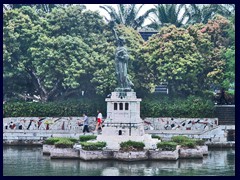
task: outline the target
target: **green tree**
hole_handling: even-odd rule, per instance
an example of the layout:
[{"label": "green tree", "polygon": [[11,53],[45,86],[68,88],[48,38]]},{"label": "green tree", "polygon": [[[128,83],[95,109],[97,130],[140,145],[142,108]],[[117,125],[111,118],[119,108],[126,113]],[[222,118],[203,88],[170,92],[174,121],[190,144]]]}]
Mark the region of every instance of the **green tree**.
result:
[{"label": "green tree", "polygon": [[[52,9],[56,7],[57,8],[64,8],[69,6],[73,4],[5,4],[4,3],[3,8],[5,11],[8,10],[13,9],[20,8],[24,6],[35,7],[37,11],[43,10],[41,11],[48,13],[52,11]],[[85,8],[85,6],[82,7]]]},{"label": "green tree", "polygon": [[235,46],[233,46],[227,49],[225,54],[226,62],[226,66],[224,75],[224,79],[222,83],[222,86],[226,89],[232,88],[233,90],[235,87]]},{"label": "green tree", "polygon": [[[169,84],[170,93],[186,95],[200,93],[205,90],[209,90],[212,85],[221,85],[225,77],[231,74],[225,75],[226,69],[226,47],[229,47],[230,43],[230,37],[228,31],[231,23],[225,18],[221,16],[216,16],[214,19],[209,21],[207,25],[201,24],[197,24],[190,26],[186,29],[180,28],[176,28],[175,26],[163,27],[158,34],[151,37],[144,45],[141,50],[138,65],[139,70],[137,74],[137,79],[141,79],[142,87],[149,91],[153,91],[155,86],[166,80]],[[227,56],[232,59],[234,54],[232,50],[229,50]],[[230,60],[228,67],[232,69],[233,60]]]},{"label": "green tree", "polygon": [[149,88],[150,91],[153,91],[155,86],[162,82],[167,81],[169,85],[169,89],[171,94],[181,94],[185,95],[192,94],[199,90],[200,86],[198,83],[198,75],[203,71],[200,67],[203,60],[200,53],[198,52],[196,44],[194,43],[194,39],[185,29],[181,28],[177,29],[174,25],[167,27],[163,27],[158,34],[154,35],[146,44],[141,51],[141,58],[139,67],[142,67],[139,71],[139,79],[146,83],[144,88]]},{"label": "green tree", "polygon": [[[3,45],[4,53],[4,94],[17,95],[30,98],[39,97],[41,101],[47,101],[62,97],[73,95],[80,95],[83,90],[85,95],[92,96],[96,94],[105,95],[113,91],[116,86],[115,67],[114,61],[115,51],[114,37],[109,26],[104,23],[102,18],[97,12],[83,11],[82,7],[77,5],[64,8],[54,8],[51,12],[41,16],[38,15],[34,8],[25,6],[7,11],[4,15],[4,41]],[[129,49],[130,54],[129,71],[131,75],[131,79],[135,78],[133,63],[137,57],[135,52],[143,41],[140,35],[134,30],[121,25],[118,28],[118,32],[126,37],[126,45]],[[13,79],[18,78],[18,82]]]},{"label": "green tree", "polygon": [[138,8],[136,4],[118,4],[117,6],[117,10],[111,6],[107,5],[101,6],[99,7],[103,9],[110,15],[110,20],[106,18],[106,19],[108,22],[113,21],[117,23],[118,24],[122,24],[126,26],[131,27],[135,29],[140,28],[142,27],[145,20],[149,15],[152,11],[152,9],[151,9],[147,11],[142,15],[140,17],[139,13],[140,11],[144,6],[144,4],[143,4],[139,7]]},{"label": "green tree", "polygon": [[[177,27],[179,27],[183,25],[183,21],[185,20],[186,16],[185,11],[186,5],[184,4],[157,4],[152,12],[153,12],[154,16],[155,17],[151,19],[152,21],[153,22],[149,25],[147,25],[151,28],[158,29],[166,25],[174,25]],[[181,16],[180,12],[181,14],[183,10],[183,14]]]},{"label": "green tree", "polygon": [[[55,9],[45,17],[39,17],[33,8],[25,6],[19,9],[15,9],[8,11],[4,14],[4,79],[20,77],[20,75],[25,77],[22,79],[29,79],[35,90],[27,93],[31,95],[39,95],[42,101],[46,101],[54,98],[57,94],[61,94],[65,92],[69,94],[71,90],[79,89],[89,91],[95,91],[95,87],[90,82],[96,69],[100,68],[101,64],[96,64],[97,60],[106,66],[108,63],[103,51],[98,52],[98,49],[106,49],[107,39],[102,35],[104,24],[102,19],[98,14],[88,11],[83,13],[82,8],[78,6],[70,7],[63,9]],[[63,21],[59,22],[60,17]],[[79,21],[73,21],[79,18]],[[59,90],[64,91],[59,93]]]},{"label": "green tree", "polygon": [[200,4],[191,4],[187,7],[186,11],[187,10],[188,19],[187,24],[202,23],[206,24],[208,21],[214,18],[214,16],[218,14],[223,16],[227,18],[235,14],[235,6],[232,4],[204,4],[206,5]]},{"label": "green tree", "polygon": [[213,49],[209,52],[211,53],[206,53],[204,56],[206,61],[205,62],[205,68],[206,66],[204,73],[207,77],[207,81],[204,83],[210,86],[212,84],[217,85],[221,85],[224,80],[224,76],[226,69],[226,64],[227,62],[226,57],[227,48],[230,48],[231,43],[232,45],[231,39],[233,39],[229,33],[229,30],[232,26],[229,20],[228,21],[225,17],[218,15],[216,16],[215,16],[213,20],[209,20],[207,24],[199,31],[204,34],[208,34],[210,37],[210,39],[213,44]]}]

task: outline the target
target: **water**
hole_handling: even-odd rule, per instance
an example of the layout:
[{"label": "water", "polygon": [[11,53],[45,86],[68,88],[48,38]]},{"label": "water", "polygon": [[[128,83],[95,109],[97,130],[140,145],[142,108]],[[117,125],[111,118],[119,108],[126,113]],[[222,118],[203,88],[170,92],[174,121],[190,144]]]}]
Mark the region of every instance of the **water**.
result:
[{"label": "water", "polygon": [[180,159],[176,161],[151,161],[125,162],[114,160],[90,161],[62,159],[50,159],[49,156],[42,155],[42,147],[29,147],[7,146],[3,146],[3,175],[6,176],[235,176],[235,149],[210,150],[209,155],[201,159]]}]

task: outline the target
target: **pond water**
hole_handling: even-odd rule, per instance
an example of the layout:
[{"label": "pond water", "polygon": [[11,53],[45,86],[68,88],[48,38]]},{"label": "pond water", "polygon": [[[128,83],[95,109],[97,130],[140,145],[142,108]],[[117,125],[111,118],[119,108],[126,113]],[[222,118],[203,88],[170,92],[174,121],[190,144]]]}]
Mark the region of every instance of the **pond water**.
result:
[{"label": "pond water", "polygon": [[210,150],[208,156],[206,156],[202,159],[180,159],[176,161],[154,161],[146,160],[148,161],[127,162],[112,160],[90,161],[64,159],[52,159],[48,156],[42,155],[42,147],[12,146],[3,146],[3,175],[6,176],[235,176],[235,149],[226,149]]}]

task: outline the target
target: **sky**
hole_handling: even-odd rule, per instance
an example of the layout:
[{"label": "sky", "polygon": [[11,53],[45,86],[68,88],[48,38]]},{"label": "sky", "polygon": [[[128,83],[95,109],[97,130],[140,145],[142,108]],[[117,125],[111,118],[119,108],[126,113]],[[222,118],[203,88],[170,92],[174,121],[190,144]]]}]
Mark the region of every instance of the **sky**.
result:
[{"label": "sky", "polygon": [[[105,10],[99,7],[99,6],[106,5],[110,5],[116,9],[117,8],[117,4],[83,4],[87,7],[86,8],[92,11],[98,11],[100,12],[100,16],[101,15],[108,18],[108,20],[110,16],[108,14]],[[139,13],[139,15],[141,15],[149,9],[154,7],[154,4],[145,4],[141,9]],[[151,21],[147,19],[144,24],[145,25],[149,24]],[[137,6],[139,6],[142,4],[137,4]]]}]

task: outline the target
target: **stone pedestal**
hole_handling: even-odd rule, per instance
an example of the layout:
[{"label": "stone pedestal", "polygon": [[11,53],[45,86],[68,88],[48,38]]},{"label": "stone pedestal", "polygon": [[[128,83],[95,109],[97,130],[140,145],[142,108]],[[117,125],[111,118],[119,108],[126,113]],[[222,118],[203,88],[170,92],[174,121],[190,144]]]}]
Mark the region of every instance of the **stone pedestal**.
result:
[{"label": "stone pedestal", "polygon": [[120,142],[124,142],[129,140],[134,141],[144,142],[145,146],[145,150],[148,149],[156,149],[156,143],[160,141],[151,138],[151,135],[145,134],[144,129],[144,125],[143,121],[140,116],[140,105],[141,99],[136,97],[136,93],[131,89],[125,89],[117,88],[114,93],[113,91],[110,98],[106,98],[107,106],[107,117],[104,123],[104,127],[102,130],[102,134],[97,136],[97,141],[103,141],[107,143],[107,149],[116,150],[120,150]]},{"label": "stone pedestal", "polygon": [[122,91],[120,92],[112,92],[111,96],[110,98],[106,98],[107,106],[107,117],[104,123],[105,127],[103,128],[102,135],[107,136],[113,135],[118,136],[143,136],[144,134],[143,120],[140,117],[140,105],[141,99],[140,99],[136,97],[136,93],[132,91]]}]

